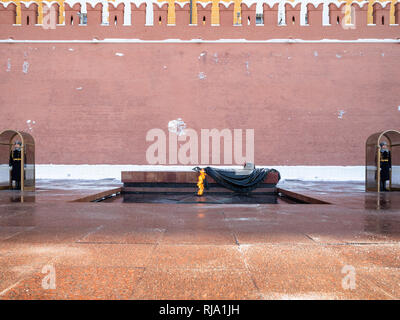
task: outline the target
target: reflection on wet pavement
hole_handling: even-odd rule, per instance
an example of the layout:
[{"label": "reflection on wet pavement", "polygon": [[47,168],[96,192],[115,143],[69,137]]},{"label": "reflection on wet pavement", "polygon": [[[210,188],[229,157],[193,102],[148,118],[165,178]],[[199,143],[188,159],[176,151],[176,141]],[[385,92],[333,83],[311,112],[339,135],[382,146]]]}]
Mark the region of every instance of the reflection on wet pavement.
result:
[{"label": "reflection on wet pavement", "polygon": [[[245,195],[229,193],[225,194],[207,194],[202,196],[198,196],[194,194],[172,194],[138,193],[125,193],[121,195],[124,203],[156,203],[191,204],[201,203],[220,204],[262,204],[260,203],[269,204],[274,204],[278,203],[278,194],[257,194]],[[279,201],[282,202],[281,197]]]},{"label": "reflection on wet pavement", "polygon": [[16,190],[1,190],[0,193],[0,203],[6,203],[8,202],[13,203],[17,202],[21,203],[28,202],[35,202],[35,192],[23,192]]},{"label": "reflection on wet pavement", "polygon": [[400,210],[400,191],[384,192],[379,193],[375,192],[365,192],[365,184],[362,182],[347,181],[343,182],[339,181],[322,182],[314,181],[307,181],[287,180],[279,183],[279,187],[293,191],[332,203],[338,205],[350,208],[361,208],[377,210],[384,210],[395,209]]},{"label": "reflection on wet pavement", "polygon": [[376,210],[385,209],[399,209],[400,211],[400,192],[396,191],[398,192],[383,192],[379,193],[369,192],[365,194],[365,208],[368,209],[378,209]]},{"label": "reflection on wet pavement", "polygon": [[98,193],[118,187],[122,185],[119,181],[112,179],[104,179],[102,180],[36,180],[36,190],[32,191],[4,190],[0,190],[0,203],[19,202],[42,202],[46,203],[55,202],[63,202],[70,201],[90,195]]}]

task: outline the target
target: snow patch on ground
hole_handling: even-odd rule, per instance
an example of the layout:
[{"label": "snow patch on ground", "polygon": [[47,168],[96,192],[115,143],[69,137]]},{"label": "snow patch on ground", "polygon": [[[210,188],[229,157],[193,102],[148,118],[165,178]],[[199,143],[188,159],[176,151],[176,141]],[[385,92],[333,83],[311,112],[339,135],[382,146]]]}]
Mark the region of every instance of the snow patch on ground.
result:
[{"label": "snow patch on ground", "polygon": [[[187,166],[145,165],[89,165],[85,164],[79,165],[64,165],[38,164],[36,167],[36,179],[74,179],[87,180],[110,179],[121,180],[121,171],[183,171],[187,172],[192,170],[196,165]],[[325,181],[364,181],[365,177],[365,166],[283,166],[257,165],[256,167],[274,168],[280,172],[282,180]],[[219,168],[225,168],[238,169],[242,166],[213,166]]]},{"label": "snow patch on ground", "polygon": [[[97,39],[79,40],[15,40],[10,38],[8,39],[0,39],[0,43],[400,43],[400,39],[362,39],[350,40],[328,39],[311,40],[297,39],[275,39],[257,40],[235,39],[226,39],[210,40],[196,39],[186,40],[176,39],[154,40],[147,40],[130,38],[126,39],[108,38],[101,40]],[[68,51],[75,51],[71,47]]]}]

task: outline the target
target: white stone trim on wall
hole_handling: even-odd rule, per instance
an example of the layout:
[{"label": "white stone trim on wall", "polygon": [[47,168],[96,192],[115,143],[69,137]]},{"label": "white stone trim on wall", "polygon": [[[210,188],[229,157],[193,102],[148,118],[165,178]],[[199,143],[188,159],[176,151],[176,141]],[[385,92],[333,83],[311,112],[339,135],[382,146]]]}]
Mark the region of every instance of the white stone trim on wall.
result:
[{"label": "white stone trim on wall", "polygon": [[[86,180],[109,179],[121,180],[121,171],[191,171],[195,166],[163,166],[141,165],[61,165],[41,164],[36,166],[36,179],[77,179]],[[279,171],[283,180],[288,180],[293,179],[297,180],[318,181],[364,181],[365,177],[365,166],[283,166],[257,165],[257,167],[273,168]],[[242,168],[239,166],[214,166],[220,168]]]},{"label": "white stone trim on wall", "polygon": [[[125,0],[124,2],[123,0],[124,6],[124,26],[130,26],[131,24],[131,7],[130,2]],[[116,3],[115,5],[117,5]]]},{"label": "white stone trim on wall", "polygon": [[257,40],[235,39],[226,39],[210,40],[196,39],[186,40],[176,39],[154,40],[145,40],[133,38],[129,39],[105,38],[106,39],[78,40],[26,40],[4,39],[0,39],[0,43],[68,43],[72,44],[74,43],[78,44],[87,43],[142,43],[164,44],[181,43],[194,43],[192,44],[201,43],[251,43],[255,44],[286,43],[297,44],[306,43],[316,43],[314,44],[323,43],[395,43],[400,44],[400,39],[371,39],[371,38],[351,40],[329,39],[310,40],[296,39],[277,39]]}]

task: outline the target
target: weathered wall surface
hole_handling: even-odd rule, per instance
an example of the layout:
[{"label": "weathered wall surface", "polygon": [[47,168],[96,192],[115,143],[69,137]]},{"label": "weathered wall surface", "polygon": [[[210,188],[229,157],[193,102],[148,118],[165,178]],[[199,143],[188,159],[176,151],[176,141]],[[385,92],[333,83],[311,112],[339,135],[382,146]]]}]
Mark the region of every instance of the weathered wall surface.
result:
[{"label": "weathered wall surface", "polygon": [[[143,0],[117,1],[90,0],[79,3],[75,0],[54,2],[38,1],[16,1],[0,0],[0,39],[28,40],[84,40],[114,38],[131,38],[151,40],[172,39],[205,39],[209,40],[226,39],[241,39],[256,40],[289,38],[314,40],[327,39],[355,40],[360,39],[396,39],[399,35],[400,25],[400,0],[385,1],[381,0],[358,1],[354,0],[343,1],[303,0],[286,1],[272,0],[267,2],[260,0],[249,0],[247,5],[242,0],[228,1],[195,1],[191,15],[188,1],[156,1],[146,4]],[[260,9],[257,15],[257,3]],[[87,19],[80,18],[87,14]]]},{"label": "weathered wall surface", "polygon": [[299,43],[295,44],[275,43],[200,43],[196,44],[170,43],[73,44],[69,43],[0,43],[0,130],[10,128],[31,132],[37,143],[37,164],[147,164],[145,154],[150,143],[144,140],[149,129],[158,128],[168,132],[167,125],[170,120],[182,118],[189,127],[195,129],[255,129],[255,162],[259,164],[282,165],[364,165],[364,142],[371,133],[386,129],[399,129],[400,45],[395,43]]}]

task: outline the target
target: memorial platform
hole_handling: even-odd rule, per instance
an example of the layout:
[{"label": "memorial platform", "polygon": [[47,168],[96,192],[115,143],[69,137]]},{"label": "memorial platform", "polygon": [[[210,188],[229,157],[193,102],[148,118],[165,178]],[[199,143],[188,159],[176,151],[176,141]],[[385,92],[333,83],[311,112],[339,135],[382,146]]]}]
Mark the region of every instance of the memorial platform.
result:
[{"label": "memorial platform", "polygon": [[[172,172],[160,171],[150,171],[146,172],[140,171],[123,171],[121,174],[121,180],[123,183],[123,192],[127,193],[132,192],[156,192],[189,193],[196,194],[198,189],[197,185],[199,173],[194,171],[184,172],[170,171]],[[279,181],[279,173],[275,171],[269,172],[264,181],[254,192],[261,193],[275,193],[277,190],[276,185]],[[215,182],[213,178],[207,175],[206,178],[209,186],[209,190],[205,190],[205,193],[233,192],[228,189],[220,186]]]},{"label": "memorial platform", "polygon": [[[381,193],[365,192],[363,182],[328,182],[282,181],[276,187],[318,199],[330,204],[191,204],[162,204],[105,202],[95,203],[74,201],[123,187],[116,181],[39,181],[32,202],[11,202],[9,195],[12,191],[0,192],[0,299],[400,299],[400,192]],[[55,267],[56,289],[43,289],[42,281],[49,266]],[[356,273],[355,289],[343,287],[343,280],[349,267]]]}]

